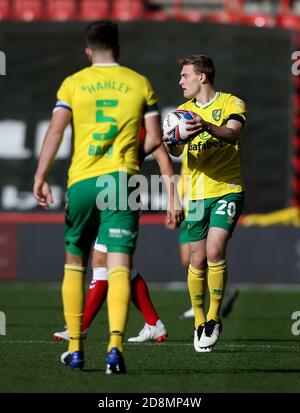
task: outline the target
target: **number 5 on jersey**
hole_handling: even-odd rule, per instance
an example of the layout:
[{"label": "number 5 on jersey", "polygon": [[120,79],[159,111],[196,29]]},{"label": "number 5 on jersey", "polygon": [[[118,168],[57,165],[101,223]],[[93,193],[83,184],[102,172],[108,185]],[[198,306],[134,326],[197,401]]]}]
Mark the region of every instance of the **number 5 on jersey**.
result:
[{"label": "number 5 on jersey", "polygon": [[[99,123],[108,123],[109,129],[107,132],[103,133],[93,133],[93,139],[97,141],[106,141],[113,140],[117,134],[118,132],[117,120],[113,117],[105,115],[104,114],[104,110],[102,109],[98,109],[96,112],[96,122]],[[96,107],[98,108],[112,108],[117,106],[118,104],[118,100],[96,100]]]}]

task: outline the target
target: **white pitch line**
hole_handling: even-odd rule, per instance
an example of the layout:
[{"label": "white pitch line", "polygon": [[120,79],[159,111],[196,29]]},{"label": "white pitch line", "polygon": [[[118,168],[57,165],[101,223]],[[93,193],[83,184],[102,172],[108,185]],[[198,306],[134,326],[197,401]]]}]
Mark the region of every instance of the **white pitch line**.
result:
[{"label": "white pitch line", "polygon": [[[300,347],[295,345],[291,345],[265,344],[222,344],[220,343],[217,348],[220,350],[225,349],[251,349],[274,350],[296,350],[300,351]],[[180,342],[154,343],[147,342],[149,343],[125,343],[123,344],[129,347],[136,346],[157,346],[155,347],[173,346],[177,347],[192,346],[194,343]],[[4,340],[0,338],[0,344],[53,344],[58,346],[64,344],[61,342],[54,341],[32,340]],[[98,340],[97,344],[102,345],[107,344],[107,342],[99,342]]]}]

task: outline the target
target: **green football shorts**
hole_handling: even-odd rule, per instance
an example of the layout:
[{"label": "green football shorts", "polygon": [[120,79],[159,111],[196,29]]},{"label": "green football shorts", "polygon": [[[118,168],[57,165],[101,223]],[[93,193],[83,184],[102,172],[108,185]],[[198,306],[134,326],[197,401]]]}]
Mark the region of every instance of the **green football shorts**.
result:
[{"label": "green football shorts", "polygon": [[138,233],[139,209],[133,210],[128,207],[128,197],[135,188],[128,188],[128,181],[131,176],[124,172],[116,172],[84,180],[76,183],[68,189],[65,222],[65,247],[71,254],[79,256],[88,255],[92,245],[96,238],[98,238],[98,242],[107,246],[108,252],[117,252],[129,254],[133,254],[136,244]]},{"label": "green football shorts", "polygon": [[244,192],[232,193],[224,195],[220,197],[209,198],[204,200],[190,201],[189,204],[188,214],[186,218],[187,230],[190,242],[196,242],[207,238],[209,228],[214,227],[222,228],[232,233],[237,223],[242,211],[244,202]]}]

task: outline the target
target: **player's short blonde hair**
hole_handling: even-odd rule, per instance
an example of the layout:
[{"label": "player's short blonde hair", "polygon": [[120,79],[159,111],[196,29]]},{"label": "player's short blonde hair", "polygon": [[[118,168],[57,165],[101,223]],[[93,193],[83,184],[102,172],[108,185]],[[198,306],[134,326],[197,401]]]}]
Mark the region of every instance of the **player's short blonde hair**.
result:
[{"label": "player's short blonde hair", "polygon": [[209,57],[205,55],[192,55],[192,56],[182,59],[178,61],[181,66],[188,65],[192,65],[194,66],[194,70],[196,74],[204,73],[211,84],[215,83],[214,82],[215,76],[215,67],[212,59]]}]

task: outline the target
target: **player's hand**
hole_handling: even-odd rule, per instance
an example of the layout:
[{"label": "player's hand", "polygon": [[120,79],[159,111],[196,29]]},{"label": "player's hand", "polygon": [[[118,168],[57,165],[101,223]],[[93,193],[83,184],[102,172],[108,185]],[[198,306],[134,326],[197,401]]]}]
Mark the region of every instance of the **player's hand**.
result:
[{"label": "player's hand", "polygon": [[193,115],[193,119],[187,119],[186,122],[186,130],[191,137],[192,137],[201,133],[205,130],[206,130],[207,124],[207,122],[199,115],[193,112],[189,112]]},{"label": "player's hand", "polygon": [[184,215],[182,209],[178,209],[180,210],[168,210],[167,213],[165,223],[166,228],[170,229],[174,229],[180,226],[181,223],[184,219]]},{"label": "player's hand", "polygon": [[162,137],[162,141],[167,145],[172,145],[172,143],[170,141],[168,136],[167,135],[163,135]]},{"label": "player's hand", "polygon": [[54,202],[50,185],[49,186],[48,182],[40,178],[35,178],[34,186],[33,189],[33,193],[39,205],[45,209],[49,209],[49,203],[53,204]]}]

